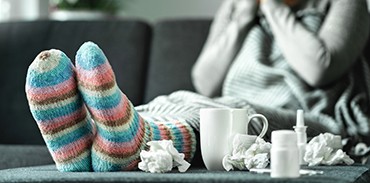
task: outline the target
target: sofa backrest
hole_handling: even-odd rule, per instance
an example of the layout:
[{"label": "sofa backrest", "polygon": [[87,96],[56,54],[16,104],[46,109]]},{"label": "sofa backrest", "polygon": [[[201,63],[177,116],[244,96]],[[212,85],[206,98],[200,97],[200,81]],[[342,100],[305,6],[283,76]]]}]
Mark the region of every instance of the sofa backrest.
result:
[{"label": "sofa backrest", "polygon": [[170,20],[162,21],[154,25],[153,30],[153,40],[152,40],[148,74],[144,101],[145,103],[160,95],[166,95],[178,90],[186,90],[195,91],[191,79],[191,69],[199,54],[207,37],[211,20],[200,20]]},{"label": "sofa backrest", "polygon": [[85,22],[73,21],[64,22],[48,21],[16,22],[0,23],[0,82],[2,83],[0,87],[0,144],[43,144],[42,138],[29,110],[24,89],[27,69],[30,64],[39,52],[46,49],[56,48],[65,52],[73,61],[77,50],[82,43],[89,40],[96,42],[104,51],[111,64],[115,71],[118,84],[135,105],[143,103],[143,99],[146,75],[151,36],[151,29],[149,25],[145,23],[137,21],[127,21],[116,20],[114,21],[89,21]]}]

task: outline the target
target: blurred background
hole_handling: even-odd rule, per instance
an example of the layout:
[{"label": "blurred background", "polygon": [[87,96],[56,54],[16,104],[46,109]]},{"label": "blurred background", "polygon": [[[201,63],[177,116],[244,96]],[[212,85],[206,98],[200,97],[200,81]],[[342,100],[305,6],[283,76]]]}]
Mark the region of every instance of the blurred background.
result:
[{"label": "blurred background", "polygon": [[152,23],[161,19],[180,18],[206,18],[213,17],[222,0],[0,0],[0,21],[30,21],[44,19],[64,20],[83,19],[87,20],[91,19],[114,18],[138,18]]}]

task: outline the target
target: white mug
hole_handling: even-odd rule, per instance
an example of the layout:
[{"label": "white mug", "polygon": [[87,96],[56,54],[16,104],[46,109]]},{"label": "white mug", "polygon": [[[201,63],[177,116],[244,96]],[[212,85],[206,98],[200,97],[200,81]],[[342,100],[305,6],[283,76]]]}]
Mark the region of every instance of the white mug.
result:
[{"label": "white mug", "polygon": [[251,145],[254,143],[257,136],[247,135],[249,122],[254,118],[260,118],[263,123],[263,127],[259,137],[263,137],[267,131],[268,125],[268,121],[264,116],[260,114],[256,114],[248,115],[247,110],[245,109],[221,108],[204,108],[200,110],[200,138],[201,152],[203,160],[207,169],[210,170],[224,170],[222,164],[222,160],[225,155],[231,154],[233,143],[233,139],[236,134],[244,134],[249,137],[246,139],[251,139],[252,142],[245,142]]}]

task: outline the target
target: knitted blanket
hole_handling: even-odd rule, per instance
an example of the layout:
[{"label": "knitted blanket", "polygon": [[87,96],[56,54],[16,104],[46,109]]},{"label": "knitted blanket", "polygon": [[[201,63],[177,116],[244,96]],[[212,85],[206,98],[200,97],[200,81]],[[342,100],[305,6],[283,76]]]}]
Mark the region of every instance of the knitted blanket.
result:
[{"label": "knitted blanket", "polygon": [[[364,140],[369,139],[370,134],[368,113],[370,90],[370,75],[368,63],[363,59],[359,59],[348,74],[343,77],[340,82],[321,88],[313,88],[306,84],[290,67],[276,44],[266,20],[262,16],[258,23],[249,32],[239,53],[230,68],[223,86],[223,93],[222,97],[212,99],[187,91],[179,91],[167,96],[161,96],[149,103],[135,108],[148,120],[181,120],[186,121],[199,131],[199,109],[206,107],[229,107],[248,108],[249,113],[260,113],[266,116],[269,121],[269,132],[278,129],[291,129],[295,124],[295,111],[302,108],[305,112],[305,120],[308,127],[308,136],[313,136],[323,132],[329,132],[346,136],[352,136]],[[296,13],[298,17],[307,28],[314,32],[318,31],[322,22],[325,17],[324,13],[311,10]],[[262,127],[257,123],[251,123],[250,133],[257,133]]]}]

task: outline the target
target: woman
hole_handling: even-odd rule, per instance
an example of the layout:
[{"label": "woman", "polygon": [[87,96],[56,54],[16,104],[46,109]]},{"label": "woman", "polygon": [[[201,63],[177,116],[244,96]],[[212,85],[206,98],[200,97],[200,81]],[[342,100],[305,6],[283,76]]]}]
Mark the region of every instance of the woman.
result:
[{"label": "woman", "polygon": [[[270,120],[270,131],[285,128],[291,129],[295,122],[295,109],[304,109],[306,113],[305,120],[309,128],[308,135],[312,136],[322,132],[340,134],[344,137],[354,137],[363,141],[369,138],[369,122],[366,114],[369,103],[369,66],[360,56],[368,35],[369,24],[366,0],[297,0],[293,1],[263,0],[259,2],[252,0],[225,0],[212,25],[209,36],[201,54],[194,67],[192,75],[194,84],[201,95],[191,92],[179,91],[167,96],[158,97],[148,104],[134,108],[132,104],[116,85],[113,71],[101,49],[91,41],[82,45],[76,55],[76,67],[74,67],[67,56],[59,50],[49,50],[40,53],[29,67],[26,84],[26,91],[32,113],[57,166],[59,171],[115,171],[136,169],[138,163],[140,150],[147,148],[146,143],[151,140],[172,139],[176,148],[185,154],[187,160],[193,159],[195,153],[199,128],[199,109],[206,107],[239,107],[248,108],[250,113],[262,113]],[[261,127],[256,122],[248,133],[257,133]]]}]

